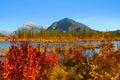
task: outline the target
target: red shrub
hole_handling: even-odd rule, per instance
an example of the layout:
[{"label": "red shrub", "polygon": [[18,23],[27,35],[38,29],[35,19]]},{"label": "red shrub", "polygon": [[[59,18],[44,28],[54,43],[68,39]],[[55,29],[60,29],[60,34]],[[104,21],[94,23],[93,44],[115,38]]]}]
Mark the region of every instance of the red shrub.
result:
[{"label": "red shrub", "polygon": [[49,78],[49,74],[46,73],[52,72],[50,71],[52,70],[54,66],[58,64],[59,57],[55,55],[51,54],[47,54],[46,56],[45,51],[42,55],[34,46],[29,45],[29,43],[27,42],[21,42],[23,43],[19,43],[21,44],[19,45],[12,44],[9,50],[9,54],[4,63],[3,70],[3,78],[9,80],[28,80],[43,79],[47,79]]}]

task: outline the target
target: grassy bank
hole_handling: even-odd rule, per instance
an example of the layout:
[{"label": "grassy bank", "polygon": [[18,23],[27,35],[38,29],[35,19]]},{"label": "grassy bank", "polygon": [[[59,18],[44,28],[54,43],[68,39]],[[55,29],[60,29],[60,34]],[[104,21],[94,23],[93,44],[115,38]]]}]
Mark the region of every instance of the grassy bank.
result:
[{"label": "grassy bank", "polygon": [[0,37],[0,41],[14,41],[12,40],[20,41],[31,41],[35,42],[33,41],[38,42],[73,42],[86,41],[104,41],[108,40],[115,41],[119,41],[120,39],[120,38],[83,38],[73,37],[75,38],[67,37],[63,37],[49,38],[24,38],[10,37]]}]

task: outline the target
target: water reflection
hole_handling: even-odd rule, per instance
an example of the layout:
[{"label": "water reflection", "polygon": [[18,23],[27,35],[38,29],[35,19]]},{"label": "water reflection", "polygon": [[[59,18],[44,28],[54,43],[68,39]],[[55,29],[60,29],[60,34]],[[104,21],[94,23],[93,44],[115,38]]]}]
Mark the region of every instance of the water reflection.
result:
[{"label": "water reflection", "polygon": [[[86,41],[88,42],[84,41],[80,41],[82,42],[59,42],[49,43],[39,42],[41,43],[35,42],[30,42],[31,45],[38,46],[39,43],[41,47],[42,46],[43,46],[47,44],[49,45],[46,47],[50,48],[52,46],[64,46],[68,44],[69,45],[76,45],[89,44],[98,44],[98,45],[102,43],[99,41]],[[0,50],[3,48],[9,49],[9,48],[11,44],[9,41],[3,41],[5,42],[1,41],[0,44]],[[100,52],[100,49],[98,48],[93,49],[95,50],[89,50],[91,49],[86,50],[86,53],[85,54],[88,55],[88,54],[87,53],[92,53],[90,54],[89,55],[90,56],[94,55],[92,54],[93,52],[98,53]],[[118,50],[117,49],[120,44],[120,41],[114,41],[112,42],[114,45],[114,50]],[[19,44],[19,42],[16,43]],[[0,54],[2,54],[1,52]]]}]

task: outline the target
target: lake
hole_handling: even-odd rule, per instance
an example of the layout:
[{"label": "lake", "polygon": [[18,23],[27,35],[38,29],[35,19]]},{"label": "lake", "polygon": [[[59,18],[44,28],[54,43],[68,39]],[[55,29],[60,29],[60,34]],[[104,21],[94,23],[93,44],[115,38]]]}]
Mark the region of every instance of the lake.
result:
[{"label": "lake", "polygon": [[[63,46],[67,44],[73,45],[72,44],[76,45],[85,44],[101,44],[101,42],[97,41],[81,41],[79,42],[57,42],[51,43],[47,43],[49,48],[51,45],[59,46]],[[0,50],[3,48],[9,49],[9,48],[11,44],[9,41],[0,41]],[[114,46],[114,50],[117,50],[117,47],[120,43],[120,41],[113,41]],[[31,45],[37,46],[38,44],[38,42],[30,42]],[[40,45],[44,45],[45,43],[44,42],[40,42]],[[95,49],[96,52],[99,52],[99,49]],[[2,54],[0,51],[0,56]],[[17,43],[19,43],[18,41]],[[89,50],[88,49],[88,51],[89,51]]]}]

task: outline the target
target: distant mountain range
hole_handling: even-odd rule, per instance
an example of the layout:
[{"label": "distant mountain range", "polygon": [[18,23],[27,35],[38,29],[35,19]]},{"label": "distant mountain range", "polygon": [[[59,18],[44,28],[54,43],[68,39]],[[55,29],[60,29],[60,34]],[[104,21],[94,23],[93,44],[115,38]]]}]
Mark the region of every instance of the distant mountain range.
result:
[{"label": "distant mountain range", "polygon": [[0,35],[5,36],[9,36],[13,33],[9,31],[4,31],[0,30]]},{"label": "distant mountain range", "polygon": [[[17,30],[15,31],[22,30],[23,27],[25,30],[32,30],[33,28],[33,30],[38,32],[39,31],[42,29],[46,29],[44,30],[49,31],[51,29],[53,29],[57,31],[77,31],[81,32],[85,29],[89,31],[97,31],[92,29],[91,28],[84,24],[73,20],[68,18],[63,18],[65,19],[62,19],[58,21],[53,22],[53,24],[47,27],[49,28],[46,28],[48,29],[43,28],[47,26],[36,26],[35,24],[31,23],[24,23],[22,27],[21,27]],[[0,35],[8,36],[12,34],[13,34],[13,32],[7,31],[0,31]],[[111,31],[109,32],[115,33],[120,32],[120,30],[115,30],[117,31]]]},{"label": "distant mountain range", "polygon": [[[27,31],[32,30],[30,31],[34,30],[36,32],[40,32],[41,29],[43,29],[43,26],[31,26],[33,27],[29,26],[23,26],[25,27],[20,27],[18,30],[22,30],[23,29]],[[17,30],[16,30],[16,31],[17,31]]]}]

